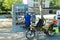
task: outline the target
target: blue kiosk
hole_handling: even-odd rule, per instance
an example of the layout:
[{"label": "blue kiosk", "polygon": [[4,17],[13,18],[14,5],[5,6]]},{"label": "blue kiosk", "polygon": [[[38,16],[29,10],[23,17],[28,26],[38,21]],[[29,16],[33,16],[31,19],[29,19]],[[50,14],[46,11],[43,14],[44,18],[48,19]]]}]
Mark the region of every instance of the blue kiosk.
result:
[{"label": "blue kiosk", "polygon": [[20,21],[22,20],[20,20],[23,15],[24,15],[27,10],[28,12],[28,5],[26,4],[13,4],[12,7],[12,32],[18,32],[22,31],[21,25],[23,25]]}]

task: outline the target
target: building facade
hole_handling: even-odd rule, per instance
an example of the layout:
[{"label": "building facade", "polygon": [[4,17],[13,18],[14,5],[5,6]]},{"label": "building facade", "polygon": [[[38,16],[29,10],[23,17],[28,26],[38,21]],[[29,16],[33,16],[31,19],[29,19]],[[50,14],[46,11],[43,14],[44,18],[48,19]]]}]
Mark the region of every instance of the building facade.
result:
[{"label": "building facade", "polygon": [[[29,8],[29,12],[35,12],[36,14],[40,14],[39,5],[39,0],[27,0],[27,1]],[[50,2],[52,0],[41,0],[41,4],[42,8],[41,6],[42,10],[42,13],[45,14],[55,14],[56,10],[46,9],[42,9],[45,8],[49,8]]]},{"label": "building facade", "polygon": [[27,0],[28,6],[31,7],[38,7],[38,0]]},{"label": "building facade", "polygon": [[29,9],[29,12],[32,12],[33,14],[33,12],[37,14],[39,14],[38,10],[39,12],[38,8],[39,10],[38,4],[38,0],[27,0],[28,5]]}]

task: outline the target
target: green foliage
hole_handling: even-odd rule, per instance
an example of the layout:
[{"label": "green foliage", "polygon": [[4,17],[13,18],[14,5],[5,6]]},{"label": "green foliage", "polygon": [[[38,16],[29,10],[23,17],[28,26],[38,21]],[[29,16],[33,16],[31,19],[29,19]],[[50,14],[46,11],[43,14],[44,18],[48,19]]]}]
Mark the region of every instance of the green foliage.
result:
[{"label": "green foliage", "polygon": [[22,3],[22,0],[4,0],[2,6],[6,9],[11,9],[12,8],[12,4],[17,3]]},{"label": "green foliage", "polygon": [[52,0],[50,3],[50,7],[55,8],[60,8],[60,0]]}]

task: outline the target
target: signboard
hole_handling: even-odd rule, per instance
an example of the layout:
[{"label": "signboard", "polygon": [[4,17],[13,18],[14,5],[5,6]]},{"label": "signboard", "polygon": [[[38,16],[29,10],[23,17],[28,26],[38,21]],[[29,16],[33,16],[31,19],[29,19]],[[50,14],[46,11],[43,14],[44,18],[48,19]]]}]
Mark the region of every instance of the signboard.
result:
[{"label": "signboard", "polygon": [[27,10],[28,12],[28,5],[26,4],[13,4],[12,7],[12,31],[14,32],[18,32],[20,29],[21,24],[22,25],[21,21],[23,20],[22,17]]}]

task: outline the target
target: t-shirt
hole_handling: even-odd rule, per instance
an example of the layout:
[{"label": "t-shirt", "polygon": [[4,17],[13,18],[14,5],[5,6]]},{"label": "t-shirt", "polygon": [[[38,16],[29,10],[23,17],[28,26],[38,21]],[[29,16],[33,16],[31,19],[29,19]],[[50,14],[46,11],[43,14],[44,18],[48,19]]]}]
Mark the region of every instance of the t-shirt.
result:
[{"label": "t-shirt", "polygon": [[57,20],[53,20],[53,24],[57,24]]},{"label": "t-shirt", "polygon": [[29,14],[25,14],[24,16],[25,20],[25,24],[26,26],[30,25],[30,20],[31,16]]}]

